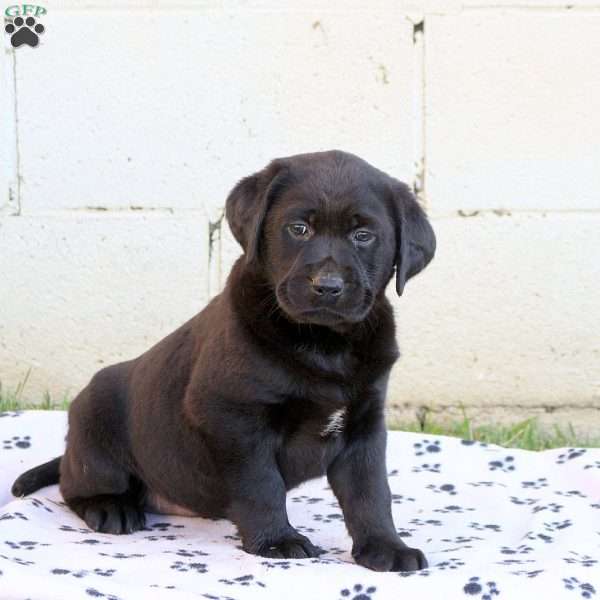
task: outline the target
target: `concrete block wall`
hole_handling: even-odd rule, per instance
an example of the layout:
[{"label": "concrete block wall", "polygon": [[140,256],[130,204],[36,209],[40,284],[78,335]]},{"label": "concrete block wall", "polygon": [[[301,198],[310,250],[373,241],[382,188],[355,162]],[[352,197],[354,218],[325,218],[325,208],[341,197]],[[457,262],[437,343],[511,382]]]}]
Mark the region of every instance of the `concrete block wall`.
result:
[{"label": "concrete block wall", "polygon": [[421,1],[191,1],[47,1],[40,46],[12,49],[4,35],[0,73],[0,382],[12,389],[29,373],[24,399],[37,401],[46,389],[55,397],[75,393],[100,366],[138,355],[196,312],[219,290],[239,250],[221,218],[225,195],[239,178],[260,168],[275,156],[337,147],[357,154],[414,186],[427,206],[439,237],[438,256],[430,268],[408,285],[404,297],[395,300],[403,358],[394,371],[389,394],[391,417],[408,419],[424,409],[454,417],[463,409],[480,420],[514,420],[535,415],[543,420],[592,427],[600,418],[600,78],[600,6],[597,2]]}]

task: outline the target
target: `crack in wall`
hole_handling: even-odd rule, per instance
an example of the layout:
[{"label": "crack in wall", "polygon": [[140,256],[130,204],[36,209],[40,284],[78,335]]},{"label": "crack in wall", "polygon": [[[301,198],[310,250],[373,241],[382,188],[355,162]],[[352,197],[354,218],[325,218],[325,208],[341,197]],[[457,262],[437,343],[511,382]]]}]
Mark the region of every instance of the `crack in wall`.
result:
[{"label": "crack in wall", "polygon": [[13,93],[14,131],[15,153],[15,179],[14,183],[16,190],[12,187],[12,183],[10,184],[9,195],[9,205],[14,202],[15,208],[13,215],[18,216],[21,214],[21,160],[20,151],[19,128],[18,96],[17,91],[17,62],[15,49],[11,49],[12,59]]},{"label": "crack in wall", "polygon": [[225,214],[223,210],[217,220],[214,221],[208,220],[208,268],[207,287],[208,297],[211,298],[214,289],[220,288],[222,281],[221,265],[220,254],[221,250],[222,228],[223,221]]},{"label": "crack in wall", "polygon": [[422,204],[426,205],[425,183],[426,173],[426,81],[425,40],[425,15],[418,20],[408,19],[412,26],[412,38],[414,49],[414,63],[415,79],[413,113],[415,127],[413,157],[413,164],[414,172],[412,185],[413,193]]}]

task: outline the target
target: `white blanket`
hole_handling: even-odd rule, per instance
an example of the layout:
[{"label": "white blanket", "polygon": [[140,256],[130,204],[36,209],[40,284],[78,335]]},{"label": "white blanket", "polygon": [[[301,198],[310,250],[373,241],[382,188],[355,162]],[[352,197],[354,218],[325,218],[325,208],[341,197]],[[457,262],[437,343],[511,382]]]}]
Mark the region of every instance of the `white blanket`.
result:
[{"label": "white blanket", "polygon": [[14,499],[9,491],[14,478],[24,470],[62,453],[66,422],[65,412],[0,413],[0,599],[36,600],[81,598],[132,599],[170,599],[197,598],[213,600],[277,599],[332,600],[434,599],[525,600],[600,598],[600,449],[566,449],[538,453],[506,449],[444,437],[390,432],[388,444],[388,469],[393,498],[393,514],[399,533],[409,545],[423,549],[431,567],[416,573],[375,573],[354,564],[350,554],[351,545],[339,507],[324,479],[312,481],[288,493],[289,521],[327,552],[317,559],[277,560],[251,556],[241,550],[234,526],[226,521],[149,515],[147,528],[133,535],[115,536],[95,533],[63,505],[57,486],[48,487],[25,499]]}]

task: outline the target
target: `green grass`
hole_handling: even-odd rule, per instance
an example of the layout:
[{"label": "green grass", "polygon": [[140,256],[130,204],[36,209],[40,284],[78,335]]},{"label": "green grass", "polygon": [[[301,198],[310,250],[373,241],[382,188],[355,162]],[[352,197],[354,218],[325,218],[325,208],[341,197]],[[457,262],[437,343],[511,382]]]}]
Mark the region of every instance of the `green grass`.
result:
[{"label": "green grass", "polygon": [[70,400],[66,394],[61,398],[57,400],[52,398],[48,391],[44,392],[41,403],[30,403],[23,400],[23,392],[29,378],[30,372],[29,370],[23,380],[15,390],[5,389],[0,381],[0,412],[9,411],[33,409],[42,410],[66,410],[70,404]]},{"label": "green grass", "polygon": [[473,440],[499,445],[510,448],[518,448],[530,450],[541,450],[564,447],[600,447],[600,437],[591,436],[576,432],[570,423],[564,428],[557,425],[553,427],[542,427],[534,417],[514,424],[480,425],[474,425],[471,419],[466,416],[461,421],[447,422],[427,422],[423,424],[415,422],[390,424],[390,429],[430,434],[447,435],[464,439]]},{"label": "green grass", "polygon": [[[437,422],[425,418],[424,422],[390,423],[390,429],[430,434],[445,435],[495,444],[511,448],[520,448],[530,450],[540,450],[563,447],[600,447],[600,437],[579,434],[570,424],[565,427],[555,426],[551,428],[541,426],[535,418],[528,419],[518,423],[506,425],[502,424],[475,425],[465,412],[462,420],[447,422]],[[70,400],[66,395],[56,401],[48,392],[45,393],[41,403],[31,403],[23,401],[23,393],[29,374],[28,372],[22,383],[14,390],[6,390],[0,385],[0,412],[5,411],[34,409],[41,410],[67,410]]]}]

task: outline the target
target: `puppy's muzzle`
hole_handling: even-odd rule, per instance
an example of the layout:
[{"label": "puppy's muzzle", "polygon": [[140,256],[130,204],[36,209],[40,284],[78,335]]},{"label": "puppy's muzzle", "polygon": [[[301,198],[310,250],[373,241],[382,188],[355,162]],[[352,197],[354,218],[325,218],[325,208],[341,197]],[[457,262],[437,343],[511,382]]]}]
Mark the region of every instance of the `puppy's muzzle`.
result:
[{"label": "puppy's muzzle", "polygon": [[343,279],[338,273],[331,273],[320,273],[310,279],[312,292],[318,296],[323,300],[336,299],[342,295],[344,290],[345,284]]}]

